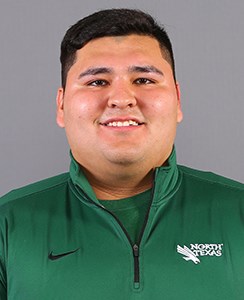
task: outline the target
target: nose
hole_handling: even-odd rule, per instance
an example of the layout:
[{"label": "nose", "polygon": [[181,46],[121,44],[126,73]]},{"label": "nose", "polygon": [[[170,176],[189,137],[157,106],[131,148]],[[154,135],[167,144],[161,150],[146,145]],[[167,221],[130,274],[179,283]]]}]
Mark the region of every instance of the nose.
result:
[{"label": "nose", "polygon": [[137,102],[136,99],[133,89],[130,85],[131,84],[118,83],[120,84],[116,84],[112,87],[111,88],[108,100],[108,106],[112,108],[117,108],[124,109],[129,107],[130,108],[135,106]]}]

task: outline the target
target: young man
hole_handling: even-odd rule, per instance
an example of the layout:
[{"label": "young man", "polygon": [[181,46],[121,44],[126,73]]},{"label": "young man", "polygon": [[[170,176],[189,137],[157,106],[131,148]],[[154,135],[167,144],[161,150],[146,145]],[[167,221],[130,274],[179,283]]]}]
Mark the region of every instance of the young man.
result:
[{"label": "young man", "polygon": [[244,222],[244,185],[210,173],[201,172],[177,165],[174,144],[177,124],[182,120],[179,85],[175,78],[174,59],[170,41],[165,31],[148,15],[140,11],[123,9],[101,11],[81,20],[68,30],[61,45],[62,83],[57,95],[57,124],[65,128],[71,151],[70,172],[48,179],[9,193],[1,199],[0,218],[1,237],[0,242],[0,299],[115,299],[119,300],[138,299],[244,299],[244,258],[242,252],[244,244],[243,236]]}]

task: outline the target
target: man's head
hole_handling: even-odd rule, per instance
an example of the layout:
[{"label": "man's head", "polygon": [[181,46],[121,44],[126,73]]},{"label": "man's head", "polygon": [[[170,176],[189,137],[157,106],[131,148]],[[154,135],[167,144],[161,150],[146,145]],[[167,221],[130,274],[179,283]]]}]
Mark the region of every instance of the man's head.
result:
[{"label": "man's head", "polygon": [[82,19],[75,24],[66,32],[61,45],[61,54],[60,58],[62,67],[62,86],[65,88],[68,71],[75,61],[76,59],[76,52],[87,44],[88,42],[97,38],[113,36],[124,36],[132,34],[143,35],[149,36],[156,39],[160,46],[163,56],[172,68],[174,78],[176,81],[174,60],[171,42],[166,32],[162,26],[158,25],[150,15],[138,10],[128,9],[111,9],[107,10],[104,10],[97,12]]},{"label": "man's head", "polygon": [[[101,181],[109,174],[114,181],[117,176],[119,181],[123,178],[139,176],[139,180],[156,167],[164,164],[172,151],[177,125],[182,119],[182,114],[180,104],[180,93],[179,86],[175,79],[173,68],[173,56],[170,43],[166,33],[155,24],[152,18],[140,12],[132,10],[107,10],[88,17],[80,21],[70,29],[63,40],[61,60],[63,61],[64,75],[63,86],[59,88],[57,96],[57,122],[61,127],[65,127],[68,140],[73,156],[88,172]],[[105,29],[108,21],[109,30]],[[117,17],[121,14],[121,20]],[[140,30],[136,31],[139,26]]]}]

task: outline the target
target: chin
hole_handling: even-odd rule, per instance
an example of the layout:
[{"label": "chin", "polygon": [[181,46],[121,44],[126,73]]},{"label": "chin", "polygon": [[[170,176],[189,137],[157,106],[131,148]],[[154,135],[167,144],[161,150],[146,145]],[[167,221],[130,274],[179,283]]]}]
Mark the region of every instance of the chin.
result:
[{"label": "chin", "polygon": [[135,164],[140,162],[143,161],[143,157],[141,155],[137,155],[129,153],[125,154],[124,152],[123,154],[119,153],[120,154],[106,155],[107,160],[112,163],[115,164],[123,166],[127,166]]}]

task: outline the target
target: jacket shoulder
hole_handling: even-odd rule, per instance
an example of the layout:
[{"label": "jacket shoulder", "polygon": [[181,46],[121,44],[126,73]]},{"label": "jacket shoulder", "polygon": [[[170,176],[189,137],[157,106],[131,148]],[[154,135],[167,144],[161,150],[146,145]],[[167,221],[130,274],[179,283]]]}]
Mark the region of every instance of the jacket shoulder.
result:
[{"label": "jacket shoulder", "polygon": [[11,191],[0,198],[0,205],[3,205],[9,202],[13,201],[17,199],[23,198],[46,191],[53,188],[57,187],[66,183],[70,177],[69,173],[64,173],[48,178],[42,180],[25,186]]},{"label": "jacket shoulder", "polygon": [[207,184],[212,184],[222,186],[227,186],[225,187],[236,189],[244,192],[244,184],[239,182],[220,175],[216,174],[212,172],[199,170],[193,169],[185,166],[179,165],[178,167],[181,172],[186,176],[191,177],[191,178],[199,181],[203,181]]}]

